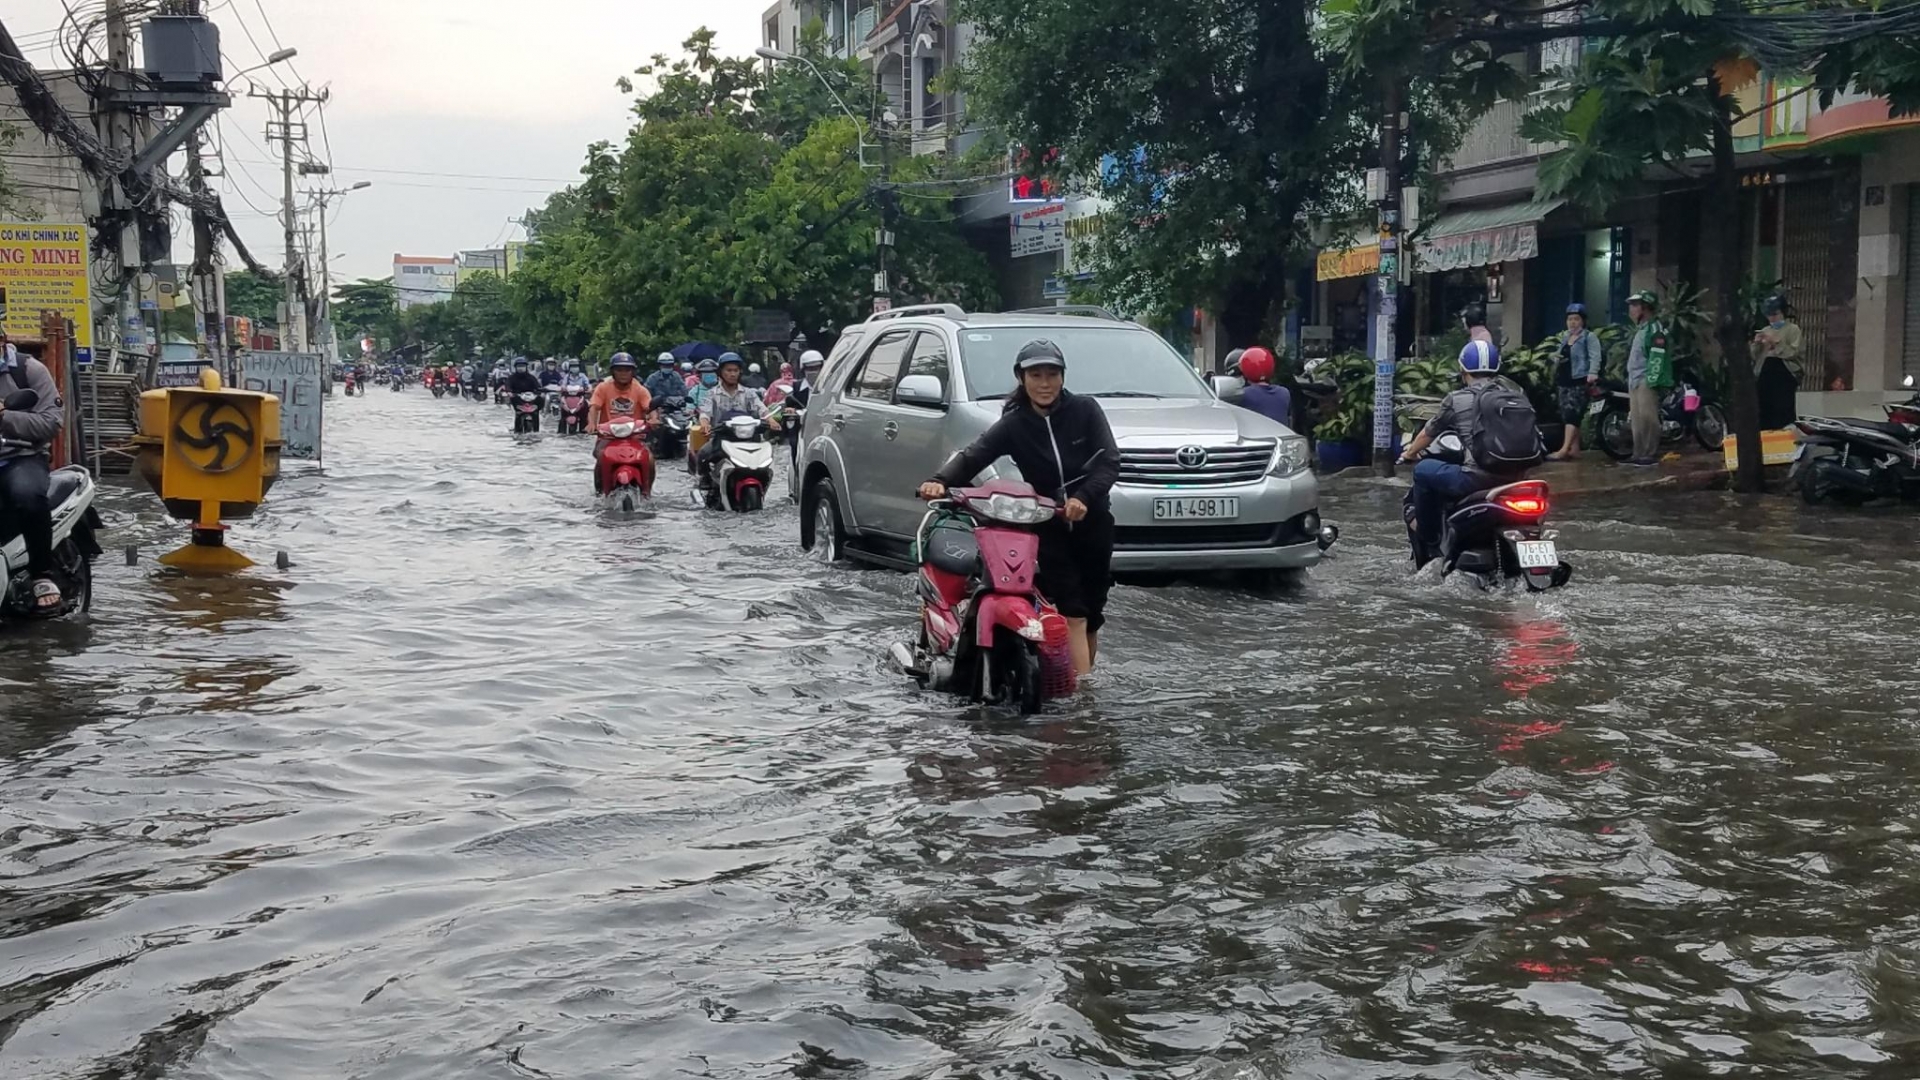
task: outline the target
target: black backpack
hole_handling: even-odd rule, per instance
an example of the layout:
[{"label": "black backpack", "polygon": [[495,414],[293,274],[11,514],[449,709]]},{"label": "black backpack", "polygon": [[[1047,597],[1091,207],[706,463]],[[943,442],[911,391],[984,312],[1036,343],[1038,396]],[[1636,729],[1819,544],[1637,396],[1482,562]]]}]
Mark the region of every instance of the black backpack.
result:
[{"label": "black backpack", "polygon": [[1488,473],[1507,474],[1522,472],[1540,463],[1544,456],[1535,412],[1527,396],[1511,383],[1496,378],[1476,394],[1476,423],[1469,449],[1475,466]]}]

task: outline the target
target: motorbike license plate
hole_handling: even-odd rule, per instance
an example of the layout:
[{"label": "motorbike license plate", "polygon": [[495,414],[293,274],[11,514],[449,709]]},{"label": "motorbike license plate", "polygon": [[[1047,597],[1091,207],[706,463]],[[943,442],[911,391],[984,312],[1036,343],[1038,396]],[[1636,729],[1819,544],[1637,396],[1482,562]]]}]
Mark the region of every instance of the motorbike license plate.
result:
[{"label": "motorbike license plate", "polygon": [[1557,567],[1558,563],[1556,544],[1552,541],[1520,541],[1515,544],[1518,563],[1522,569],[1551,569]]},{"label": "motorbike license plate", "polygon": [[1158,521],[1215,520],[1236,519],[1239,515],[1239,497],[1179,497],[1175,498],[1156,498],[1153,502],[1153,520]]},{"label": "motorbike license plate", "polygon": [[1603,411],[1608,401],[1604,399],[1594,401],[1590,404],[1587,410],[1587,415],[1591,416],[1598,415]]}]

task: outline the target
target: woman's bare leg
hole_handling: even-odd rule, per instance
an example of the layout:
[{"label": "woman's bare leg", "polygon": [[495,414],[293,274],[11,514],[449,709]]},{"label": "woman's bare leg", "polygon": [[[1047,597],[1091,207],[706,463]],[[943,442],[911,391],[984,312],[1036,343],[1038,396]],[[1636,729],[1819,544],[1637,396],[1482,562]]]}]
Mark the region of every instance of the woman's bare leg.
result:
[{"label": "woman's bare leg", "polygon": [[1069,633],[1069,644],[1076,673],[1082,676],[1092,671],[1092,637],[1088,632],[1086,618],[1067,618]]}]

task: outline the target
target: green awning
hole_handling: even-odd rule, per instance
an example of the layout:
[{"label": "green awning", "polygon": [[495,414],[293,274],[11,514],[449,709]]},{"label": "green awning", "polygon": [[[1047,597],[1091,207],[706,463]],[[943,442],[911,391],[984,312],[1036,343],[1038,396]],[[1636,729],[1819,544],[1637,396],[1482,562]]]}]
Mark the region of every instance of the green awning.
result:
[{"label": "green awning", "polygon": [[1557,199],[1544,202],[1515,203],[1494,207],[1466,209],[1445,213],[1415,233],[1413,240],[1417,270],[1431,272],[1476,267],[1534,258],[1538,253],[1537,224],[1565,202]]}]

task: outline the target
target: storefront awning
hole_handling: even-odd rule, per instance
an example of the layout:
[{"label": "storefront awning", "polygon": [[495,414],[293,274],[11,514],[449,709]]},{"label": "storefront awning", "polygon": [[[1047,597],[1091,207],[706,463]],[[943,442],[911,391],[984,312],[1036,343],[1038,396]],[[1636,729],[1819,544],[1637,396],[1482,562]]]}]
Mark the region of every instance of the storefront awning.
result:
[{"label": "storefront awning", "polygon": [[1489,265],[1535,257],[1538,253],[1537,224],[1565,202],[1557,199],[1544,202],[1533,202],[1455,211],[1443,214],[1414,235],[1417,269],[1430,272]]}]

